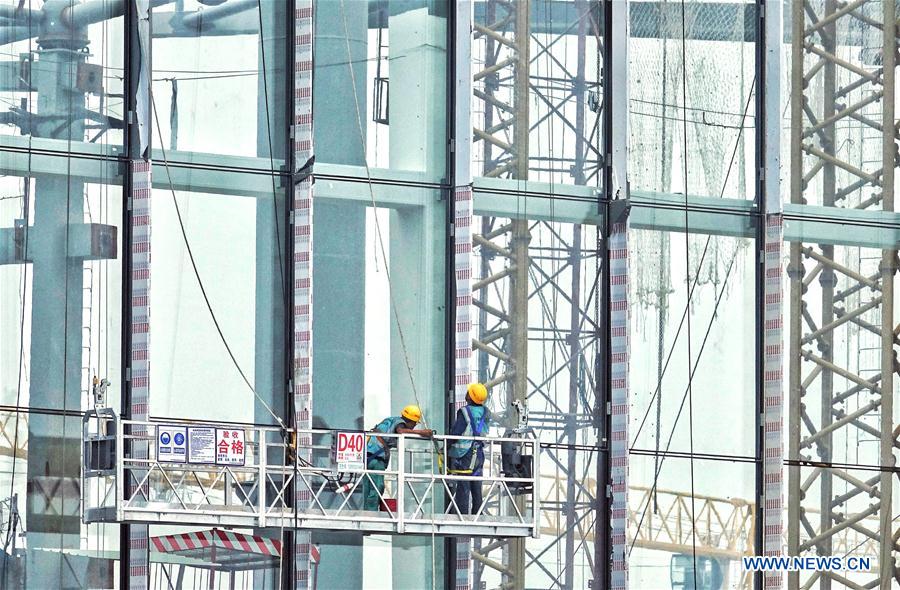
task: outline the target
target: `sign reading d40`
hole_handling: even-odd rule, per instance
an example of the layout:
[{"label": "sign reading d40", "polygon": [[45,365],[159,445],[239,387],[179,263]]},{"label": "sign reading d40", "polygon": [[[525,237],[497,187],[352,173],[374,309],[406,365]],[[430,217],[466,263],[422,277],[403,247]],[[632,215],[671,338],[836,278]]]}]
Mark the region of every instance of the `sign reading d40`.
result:
[{"label": "sign reading d40", "polygon": [[333,459],[338,471],[344,471],[365,470],[365,445],[363,432],[337,432],[335,436],[333,450]]}]

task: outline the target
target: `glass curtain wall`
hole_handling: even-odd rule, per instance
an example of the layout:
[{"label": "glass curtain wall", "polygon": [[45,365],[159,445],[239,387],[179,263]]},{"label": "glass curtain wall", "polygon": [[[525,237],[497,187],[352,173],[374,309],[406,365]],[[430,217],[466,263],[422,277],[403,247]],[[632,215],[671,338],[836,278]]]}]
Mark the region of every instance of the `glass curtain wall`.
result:
[{"label": "glass curtain wall", "polygon": [[740,557],[756,554],[757,502],[759,345],[760,341],[757,258],[759,227],[757,196],[756,78],[757,6],[753,3],[680,2],[631,2],[628,68],[630,141],[629,176],[634,204],[629,235],[630,368],[629,477],[627,548],[630,586],[642,588],[753,588],[753,576],[743,571]]},{"label": "glass curtain wall", "polygon": [[2,5],[0,97],[2,104],[0,139],[0,361],[0,402],[3,406],[0,440],[0,518],[4,550],[2,569],[3,587],[111,586],[114,573],[113,562],[100,557],[108,542],[117,537],[118,526],[83,525],[80,516],[80,412],[90,407],[92,381],[96,375],[115,384],[110,397],[118,408],[118,388],[122,381],[121,336],[123,182],[120,167],[111,159],[121,152],[123,139],[123,20],[115,2],[103,1],[84,12],[66,3],[29,1]]},{"label": "glass curtain wall", "polygon": [[[760,277],[761,209],[757,187],[757,2],[630,2],[627,112],[612,115],[629,120],[631,369],[628,559],[632,588],[752,587],[738,559],[758,552]],[[540,540],[472,542],[474,587],[591,588],[605,563],[594,555],[605,520],[595,507],[605,485],[599,464],[605,396],[604,210],[605,139],[604,4],[591,0],[473,1],[472,97],[473,114],[475,370],[490,389],[498,433],[513,423],[510,401],[525,400],[542,446]],[[79,511],[81,412],[91,407],[93,377],[110,381],[109,406],[121,411],[125,186],[125,24],[120,0],[5,2],[0,5],[0,378],[0,587],[118,587],[119,526],[82,524]],[[832,2],[789,3],[785,14],[782,155],[784,215],[785,549],[788,554],[872,557],[877,572],[797,577],[808,588],[871,587],[897,555],[898,486],[895,473],[898,328],[894,286],[900,227],[894,204],[896,156],[895,51],[883,23],[897,21],[896,6],[873,0],[845,6]],[[153,286],[150,411],[152,417],[272,425],[287,417],[289,254],[291,17],[287,2],[154,1],[152,24]],[[422,406],[428,426],[445,424],[448,201],[452,3],[445,0],[320,0],[315,7],[315,82],[314,427],[366,430],[411,402]],[[320,588],[440,587],[446,573],[442,538],[316,532]],[[151,586],[279,587],[279,556],[229,564],[209,554],[194,560],[153,544]],[[208,527],[158,525],[149,536],[206,532]],[[279,528],[235,531],[281,542]],[[520,557],[525,579],[504,567]]]}]

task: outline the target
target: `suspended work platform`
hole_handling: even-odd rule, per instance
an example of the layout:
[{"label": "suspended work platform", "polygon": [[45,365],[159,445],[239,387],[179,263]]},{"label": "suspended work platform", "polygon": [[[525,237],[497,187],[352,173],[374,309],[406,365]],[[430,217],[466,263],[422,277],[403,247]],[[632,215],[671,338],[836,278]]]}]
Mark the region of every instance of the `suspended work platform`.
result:
[{"label": "suspended work platform", "polygon": [[[486,537],[537,537],[539,533],[539,489],[534,467],[539,464],[539,444],[531,435],[519,434],[503,438],[481,438],[485,456],[483,474],[478,477],[447,472],[446,451],[459,437],[435,435],[433,440],[410,435],[378,434],[383,440],[397,443],[386,471],[366,469],[365,446],[370,434],[358,431],[298,430],[296,450],[294,433],[274,427],[196,423],[192,421],[137,421],[120,419],[111,409],[87,411],[83,420],[82,504],[84,521],[257,528],[270,527],[354,531],[377,534],[408,534]],[[453,490],[463,481],[482,486],[484,502],[477,514],[463,514],[453,499]]]}]

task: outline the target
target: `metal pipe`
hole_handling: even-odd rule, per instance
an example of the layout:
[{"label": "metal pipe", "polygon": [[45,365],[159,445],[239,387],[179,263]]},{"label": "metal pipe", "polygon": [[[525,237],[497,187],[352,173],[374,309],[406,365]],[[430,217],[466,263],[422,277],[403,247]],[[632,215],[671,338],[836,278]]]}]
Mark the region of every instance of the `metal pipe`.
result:
[{"label": "metal pipe", "polygon": [[256,8],[258,7],[258,0],[231,0],[220,5],[191,13],[186,15],[182,21],[185,26],[195,28],[199,28],[204,25],[212,24],[217,20]]},{"label": "metal pipe", "polygon": [[42,11],[24,7],[19,7],[12,4],[0,4],[0,17],[18,21],[32,21],[32,23],[38,22],[43,19],[43,13]]},{"label": "metal pipe", "polygon": [[[125,14],[125,0],[90,0],[83,3],[69,6],[63,9],[60,14],[61,21],[71,28],[82,28],[86,26],[119,17]],[[170,3],[174,0],[150,0],[150,9]]]},{"label": "metal pipe", "polygon": [[4,26],[0,27],[0,45],[4,45],[28,39],[38,34],[38,27],[19,26]]}]

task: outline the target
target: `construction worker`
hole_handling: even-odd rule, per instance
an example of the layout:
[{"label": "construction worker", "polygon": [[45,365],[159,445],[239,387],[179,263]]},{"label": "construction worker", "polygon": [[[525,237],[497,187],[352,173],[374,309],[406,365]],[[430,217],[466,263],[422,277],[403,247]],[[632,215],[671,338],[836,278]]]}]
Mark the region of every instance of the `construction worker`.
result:
[{"label": "construction worker", "polygon": [[[400,416],[389,417],[384,419],[370,431],[374,433],[397,434],[412,434],[425,437],[433,437],[433,431],[429,429],[419,429],[415,428],[422,418],[422,413],[418,405],[407,405],[402,411]],[[366,449],[368,470],[383,471],[387,469],[390,460],[391,450],[397,446],[398,439],[394,437],[381,437],[376,434],[368,437]],[[383,475],[375,475],[370,472],[363,482],[364,510],[378,510],[385,487]]]},{"label": "construction worker", "polygon": [[[454,436],[468,436],[485,437],[489,429],[490,412],[483,406],[489,395],[484,384],[474,383],[467,387],[466,405],[458,410],[450,434]],[[449,473],[470,476],[481,476],[485,458],[484,459],[483,441],[471,439],[460,439],[453,441],[448,450],[449,462]],[[482,505],[482,483],[478,481],[457,481],[454,493],[454,501],[461,514],[477,514]],[[469,500],[471,496],[471,513]]]}]

